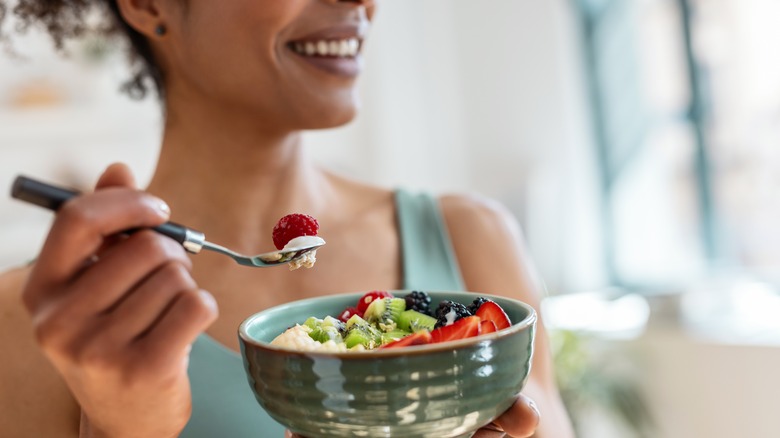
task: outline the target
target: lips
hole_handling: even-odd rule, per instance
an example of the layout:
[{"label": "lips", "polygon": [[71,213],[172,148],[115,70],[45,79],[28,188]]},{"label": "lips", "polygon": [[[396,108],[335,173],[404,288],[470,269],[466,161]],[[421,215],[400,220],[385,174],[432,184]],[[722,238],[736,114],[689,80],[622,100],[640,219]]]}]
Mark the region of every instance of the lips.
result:
[{"label": "lips", "polygon": [[324,29],[293,40],[287,43],[287,47],[300,59],[304,61],[309,65],[327,73],[350,78],[357,76],[362,68],[361,50],[368,25],[360,23],[352,25],[346,25]]}]

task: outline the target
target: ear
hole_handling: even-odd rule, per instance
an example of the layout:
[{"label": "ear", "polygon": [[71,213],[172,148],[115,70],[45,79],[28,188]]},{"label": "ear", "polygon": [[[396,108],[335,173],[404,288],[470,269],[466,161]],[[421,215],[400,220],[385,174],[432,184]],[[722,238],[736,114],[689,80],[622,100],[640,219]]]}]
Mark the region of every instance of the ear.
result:
[{"label": "ear", "polygon": [[150,38],[155,38],[155,28],[166,21],[166,17],[164,11],[164,1],[156,0],[116,0],[120,13],[129,26],[138,32]]}]

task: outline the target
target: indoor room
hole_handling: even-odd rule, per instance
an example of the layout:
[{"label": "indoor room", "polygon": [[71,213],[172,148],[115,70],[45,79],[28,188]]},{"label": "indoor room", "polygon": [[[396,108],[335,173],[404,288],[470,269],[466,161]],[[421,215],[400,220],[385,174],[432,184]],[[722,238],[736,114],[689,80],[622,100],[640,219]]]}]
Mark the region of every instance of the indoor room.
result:
[{"label": "indoor room", "polygon": [[[509,252],[525,262],[506,277],[520,276],[534,287],[519,300],[534,300],[547,342],[533,354],[548,355],[558,395],[578,438],[771,438],[780,435],[780,392],[773,375],[780,367],[780,122],[780,3],[775,0],[383,0],[371,1],[291,0],[284,15],[291,29],[346,11],[369,9],[370,28],[360,28],[360,47],[346,44],[323,58],[358,59],[353,65],[334,61],[321,69],[360,68],[353,91],[326,94],[335,80],[309,81],[283,74],[249,80],[255,61],[246,57],[251,17],[258,19],[257,40],[268,38],[271,11],[255,11],[243,18],[214,13],[213,23],[236,19],[236,29],[204,35],[170,21],[148,29],[154,57],[170,57],[188,83],[204,85],[202,92],[220,106],[224,89],[254,97],[258,108],[257,131],[284,125],[263,114],[315,114],[322,120],[303,127],[297,152],[316,166],[370,186],[479,200],[478,209],[502,212],[517,227],[516,240],[489,251],[487,237],[471,246],[468,227],[486,224],[445,208],[446,228],[465,237],[453,241],[467,290],[514,283],[482,278],[492,263],[497,274]],[[167,183],[197,187],[171,206],[172,218],[195,228],[208,223],[194,208],[225,220],[225,226],[198,230],[217,239],[246,210],[248,219],[266,204],[225,206],[216,190],[243,170],[240,158],[232,167],[220,162],[243,137],[230,127],[213,134],[212,161],[196,161],[200,145],[169,160],[160,150],[170,131],[198,106],[193,96],[175,88],[162,98],[148,76],[146,97],[122,88],[132,76],[126,40],[100,32],[110,4],[156,3],[125,0],[72,2],[99,6],[72,14],[80,20],[80,37],[65,36],[59,51],[52,36],[58,25],[35,7],[42,1],[0,1],[0,174],[0,268],[8,272],[37,262],[56,215],[7,195],[18,175],[89,193],[110,163],[125,162],[141,189],[157,186],[162,161],[185,169]],[[320,214],[321,237],[329,243],[317,251],[318,265],[302,275],[332,268],[339,274],[284,283],[284,269],[254,271],[231,265],[244,288],[253,281],[305,290],[298,299],[316,297],[318,283],[330,294],[395,288],[384,276],[398,243],[356,224],[352,229],[369,237],[341,240],[351,225],[330,227]],[[256,300],[241,305],[217,296],[221,313],[246,317],[282,302]],[[185,58],[198,50],[211,50],[231,37],[247,39],[221,47],[235,62],[223,65]],[[254,253],[272,249],[270,224],[250,236],[258,245],[237,245],[239,252]],[[182,12],[186,26],[211,26],[190,3],[192,18]],[[348,117],[322,103],[340,99],[349,100]],[[190,256],[197,272],[219,255]],[[292,42],[284,48],[306,58],[306,42]],[[303,187],[279,177],[277,194]],[[351,207],[323,200],[313,211]],[[312,105],[281,98],[311,93]],[[195,41],[175,50],[165,45],[185,37]],[[223,332],[233,343],[238,324],[231,322]],[[25,22],[16,11],[24,3],[33,16]],[[226,12],[252,3],[230,0]],[[271,56],[276,69],[286,65],[282,55]],[[161,82],[176,81],[163,66]],[[180,106],[169,112],[166,103],[180,98]],[[215,288],[228,282],[215,280],[204,283]],[[211,88],[208,75],[223,77]],[[178,140],[198,138],[195,130]],[[135,26],[146,25],[140,11]],[[546,403],[538,403],[544,420]]]}]

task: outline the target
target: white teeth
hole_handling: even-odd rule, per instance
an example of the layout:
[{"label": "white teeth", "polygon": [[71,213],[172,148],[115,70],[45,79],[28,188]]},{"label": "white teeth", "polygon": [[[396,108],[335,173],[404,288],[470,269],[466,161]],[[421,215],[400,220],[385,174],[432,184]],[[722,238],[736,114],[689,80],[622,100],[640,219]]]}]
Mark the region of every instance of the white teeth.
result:
[{"label": "white teeth", "polygon": [[327,56],[329,53],[329,44],[325,41],[319,41],[317,44],[317,50],[319,55],[322,56]]},{"label": "white teeth", "polygon": [[345,57],[349,55],[350,51],[350,45],[348,41],[346,40],[342,40],[339,44],[338,51],[338,55],[342,57]]},{"label": "white teeth", "polygon": [[356,38],[351,38],[340,40],[325,40],[301,42],[296,42],[290,46],[294,51],[302,55],[311,56],[351,57],[355,57],[358,53],[360,48],[360,41]]}]

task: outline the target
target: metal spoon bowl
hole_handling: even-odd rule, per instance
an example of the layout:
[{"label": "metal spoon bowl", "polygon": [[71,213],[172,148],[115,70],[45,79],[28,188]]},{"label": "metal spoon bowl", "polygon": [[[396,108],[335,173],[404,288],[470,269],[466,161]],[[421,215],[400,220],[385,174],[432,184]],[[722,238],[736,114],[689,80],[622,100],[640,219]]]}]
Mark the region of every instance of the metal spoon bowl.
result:
[{"label": "metal spoon bowl", "polygon": [[[222,246],[206,241],[204,233],[173,222],[168,222],[157,227],[151,229],[177,241],[190,253],[197,254],[203,249],[213,251],[230,257],[242,266],[261,267],[272,267],[298,261],[326,243],[322,239],[315,244],[278,250],[251,256],[242,255]],[[54,211],[59,210],[63,203],[81,193],[22,176],[18,176],[14,181],[11,192],[11,197]],[[128,230],[128,234],[138,230]]]},{"label": "metal spoon bowl", "polygon": [[252,256],[248,256],[240,254],[216,244],[204,242],[203,248],[226,255],[232,258],[240,265],[258,267],[267,267],[290,263],[300,259],[310,252],[324,245],[324,242],[314,245],[268,252]]}]

